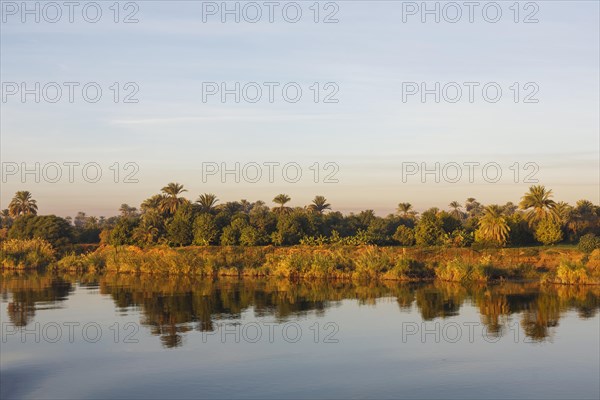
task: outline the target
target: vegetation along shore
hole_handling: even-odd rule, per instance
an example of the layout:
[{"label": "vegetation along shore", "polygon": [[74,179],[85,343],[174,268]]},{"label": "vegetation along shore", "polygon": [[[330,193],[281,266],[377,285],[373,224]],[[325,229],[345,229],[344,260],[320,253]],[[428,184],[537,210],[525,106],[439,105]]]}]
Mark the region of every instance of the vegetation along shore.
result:
[{"label": "vegetation along shore", "polygon": [[119,216],[109,218],[88,216],[81,211],[73,218],[63,218],[53,215],[37,215],[38,205],[29,191],[17,192],[6,210],[1,212],[0,229],[1,250],[0,261],[1,269],[28,269],[43,268],[69,271],[162,274],[192,274],[200,276],[270,276],[311,279],[350,279],[480,281],[507,280],[532,280],[550,283],[579,284],[600,284],[600,207],[587,200],[580,200],[574,205],[553,201],[552,191],[542,186],[532,186],[518,204],[484,205],[469,197],[463,205],[455,200],[444,210],[433,208],[417,214],[410,203],[400,203],[395,214],[380,218],[371,210],[347,214],[334,211],[324,196],[316,196],[311,204],[304,207],[289,207],[290,197],[282,193],[273,199],[274,208],[261,201],[251,202],[244,200],[222,203],[212,194],[202,194],[194,201],[186,199],[183,185],[171,182],[158,193],[145,200],[138,208],[122,204]]}]

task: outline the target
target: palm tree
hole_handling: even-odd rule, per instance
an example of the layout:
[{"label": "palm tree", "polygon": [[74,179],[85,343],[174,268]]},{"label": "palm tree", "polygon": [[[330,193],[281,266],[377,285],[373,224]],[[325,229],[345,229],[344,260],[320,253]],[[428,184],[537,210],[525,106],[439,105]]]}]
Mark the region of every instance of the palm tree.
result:
[{"label": "palm tree", "polygon": [[494,242],[502,246],[504,246],[508,240],[510,229],[505,216],[503,215],[501,207],[497,205],[491,205],[484,208],[483,215],[478,223],[479,226],[478,233],[484,241]]},{"label": "palm tree", "polygon": [[10,216],[15,217],[22,215],[29,215],[27,214],[36,215],[37,213],[37,209],[38,209],[36,200],[32,199],[32,194],[28,191],[18,191],[15,195],[11,201],[9,205],[9,212]]},{"label": "palm tree", "polygon": [[397,212],[400,213],[402,213],[402,216],[406,218],[408,217],[412,207],[411,203],[406,202],[404,203],[399,203],[397,208]]},{"label": "palm tree", "polygon": [[483,207],[475,198],[471,197],[467,199],[465,205],[466,212],[467,212],[469,216],[474,217],[479,216],[483,211]]},{"label": "palm tree", "polygon": [[461,220],[463,216],[463,214],[461,210],[460,210],[462,206],[458,201],[452,201],[449,205],[449,206],[452,210],[450,213],[450,215],[459,220]]},{"label": "palm tree", "polygon": [[12,219],[10,215],[10,213],[8,209],[3,209],[0,213],[0,228],[9,228],[12,224]]},{"label": "palm tree", "polygon": [[160,211],[162,203],[164,202],[167,196],[164,194],[157,194],[143,201],[140,207],[143,214],[150,212],[152,210]]},{"label": "palm tree", "polygon": [[561,202],[556,203],[555,210],[558,220],[561,224],[563,226],[567,225],[569,222],[571,218],[573,212],[573,208],[567,203],[563,201],[559,201]]},{"label": "palm tree", "polygon": [[123,217],[131,217],[136,215],[137,209],[136,207],[132,207],[125,203],[124,203],[120,206],[119,211]]},{"label": "palm tree", "polygon": [[167,212],[173,214],[176,212],[180,205],[185,204],[188,200],[182,197],[178,197],[178,195],[186,191],[182,185],[178,183],[170,183],[160,190],[166,195],[162,202],[160,207],[162,212]]},{"label": "palm tree", "polygon": [[97,229],[98,227],[98,218],[94,216],[91,216],[87,218],[85,224],[85,228],[90,229]]},{"label": "palm tree", "polygon": [[209,193],[205,193],[201,195],[200,195],[196,201],[199,207],[199,211],[201,212],[208,213],[213,211],[217,202],[218,202],[218,198],[213,194]]},{"label": "palm tree", "polygon": [[249,214],[254,204],[245,199],[241,199],[239,203],[241,207],[241,211],[246,214]]},{"label": "palm tree", "polygon": [[316,195],[311,204],[307,207],[312,211],[314,211],[318,213],[322,213],[326,210],[331,209],[331,205],[329,204],[324,196]]},{"label": "palm tree", "polygon": [[558,221],[558,215],[556,212],[556,203],[551,199],[552,195],[552,190],[547,190],[543,185],[535,185],[530,187],[528,192],[522,197],[519,206],[520,209],[524,210],[528,210],[525,215],[528,222],[531,227],[535,226],[537,223],[546,218],[550,218]]},{"label": "palm tree", "polygon": [[283,213],[290,210],[289,207],[285,207],[285,204],[289,202],[291,199],[288,195],[284,194],[278,194],[273,200],[273,202],[280,205],[280,207],[273,210],[279,212]]}]

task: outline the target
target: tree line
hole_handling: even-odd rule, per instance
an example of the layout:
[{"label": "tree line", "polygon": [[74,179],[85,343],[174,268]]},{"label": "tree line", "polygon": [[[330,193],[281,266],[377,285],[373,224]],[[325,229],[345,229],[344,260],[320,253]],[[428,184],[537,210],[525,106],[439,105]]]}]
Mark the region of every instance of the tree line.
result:
[{"label": "tree line", "polygon": [[346,215],[334,210],[324,196],[316,196],[310,204],[304,207],[289,207],[290,197],[285,194],[279,194],[273,198],[274,207],[270,207],[263,201],[250,202],[245,199],[221,203],[215,194],[203,193],[193,202],[182,195],[187,191],[180,183],[169,183],[160,192],[143,201],[139,209],[122,203],[119,216],[109,218],[89,216],[80,211],[74,218],[63,218],[52,215],[37,216],[37,203],[28,191],[17,192],[6,210],[0,213],[0,238],[26,239],[36,237],[48,240],[54,245],[77,243],[102,243],[116,245],[135,245],[143,247],[158,245],[180,246],[235,245],[249,246],[270,245],[314,245],[335,244],[358,245],[368,244],[413,246],[482,247],[524,246],[536,244],[577,243],[583,235],[587,244],[593,248],[600,247],[600,207],[587,200],[580,200],[574,205],[554,201],[552,191],[540,185],[531,186],[518,203],[483,205],[473,198],[467,198],[464,205],[457,201],[450,202],[446,211],[433,207],[418,214],[410,203],[399,203],[396,213],[383,217],[376,216],[372,209]]}]

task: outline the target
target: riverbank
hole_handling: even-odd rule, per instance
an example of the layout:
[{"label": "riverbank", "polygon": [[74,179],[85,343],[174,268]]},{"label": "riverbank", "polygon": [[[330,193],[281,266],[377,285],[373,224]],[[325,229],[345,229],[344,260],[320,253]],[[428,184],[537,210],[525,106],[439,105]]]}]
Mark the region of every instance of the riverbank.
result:
[{"label": "riverbank", "polygon": [[163,247],[141,248],[133,246],[101,246],[95,250],[82,254],[71,253],[59,256],[42,241],[3,242],[1,264],[3,269],[25,269],[41,267],[61,271],[159,274],[192,275],[205,277],[222,276],[281,277],[295,279],[367,279],[413,281],[423,281],[437,279],[448,281],[471,281],[482,282],[503,280],[534,281],[568,284],[600,284],[600,249],[588,255],[572,247],[540,248],[531,247],[476,250],[471,248],[428,248],[406,247],[350,246],[302,246],[280,247],[271,246],[255,247],[227,246],[183,247],[179,248]]}]

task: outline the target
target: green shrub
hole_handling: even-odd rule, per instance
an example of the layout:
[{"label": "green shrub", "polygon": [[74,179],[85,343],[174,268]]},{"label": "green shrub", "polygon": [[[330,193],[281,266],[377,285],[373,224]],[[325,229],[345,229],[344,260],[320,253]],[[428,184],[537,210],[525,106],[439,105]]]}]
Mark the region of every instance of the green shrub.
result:
[{"label": "green shrub", "polygon": [[433,271],[426,267],[424,263],[418,261],[408,257],[402,256],[396,260],[394,265],[386,276],[386,278],[390,278],[404,280],[419,280],[433,277]]},{"label": "green shrub", "polygon": [[585,284],[592,283],[590,275],[586,267],[581,263],[572,262],[568,261],[562,261],[556,271],[555,278],[550,280],[557,283],[566,284]]},{"label": "green shrub", "polygon": [[442,280],[459,282],[462,281],[487,281],[491,276],[491,267],[485,262],[472,265],[468,264],[463,261],[458,259],[454,259],[438,267],[435,271],[436,277]]},{"label": "green shrub", "polygon": [[397,229],[393,237],[400,245],[407,246],[411,246],[415,244],[415,237],[414,230],[406,226],[400,225]]},{"label": "green shrub", "polygon": [[546,218],[539,223],[535,231],[535,238],[540,242],[545,245],[549,245],[557,243],[563,240],[563,235],[560,224],[556,222],[549,218]]},{"label": "green shrub", "polygon": [[0,267],[8,269],[30,269],[46,266],[55,260],[55,251],[49,242],[41,239],[33,239],[25,240],[11,239],[6,241],[2,242],[0,252]]},{"label": "green shrub", "polygon": [[582,236],[579,241],[578,246],[579,250],[585,253],[592,253],[596,249],[600,248],[600,238],[592,233],[587,234]]}]

